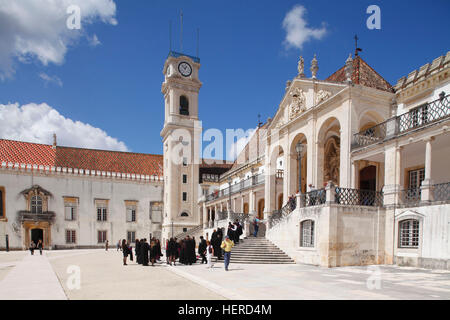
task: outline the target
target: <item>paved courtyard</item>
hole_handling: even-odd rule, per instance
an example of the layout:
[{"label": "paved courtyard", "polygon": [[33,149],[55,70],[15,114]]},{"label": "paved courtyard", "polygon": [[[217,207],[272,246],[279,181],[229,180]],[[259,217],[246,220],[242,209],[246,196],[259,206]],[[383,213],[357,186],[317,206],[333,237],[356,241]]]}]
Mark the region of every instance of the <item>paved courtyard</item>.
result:
[{"label": "paved courtyard", "polygon": [[[244,265],[232,264],[228,272],[224,271],[222,263],[217,263],[213,269],[207,269],[205,265],[182,266],[170,267],[164,264],[159,264],[154,267],[142,267],[133,262],[126,266],[122,266],[121,253],[114,249],[107,252],[103,250],[46,251],[41,257],[38,251],[33,257],[27,252],[0,252],[0,299],[164,299],[187,300],[230,299],[278,299],[282,300],[299,299],[450,299],[450,271],[432,270],[392,266],[349,267],[329,269],[303,265]],[[79,289],[74,287],[76,270],[80,271]]]}]

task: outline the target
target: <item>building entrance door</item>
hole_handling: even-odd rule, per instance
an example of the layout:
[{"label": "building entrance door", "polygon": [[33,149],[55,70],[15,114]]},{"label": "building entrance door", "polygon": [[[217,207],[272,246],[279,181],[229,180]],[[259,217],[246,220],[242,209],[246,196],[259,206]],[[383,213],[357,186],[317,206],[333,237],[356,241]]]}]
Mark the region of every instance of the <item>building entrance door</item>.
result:
[{"label": "building entrance door", "polygon": [[367,190],[376,191],[376,175],[377,173],[376,166],[371,165],[371,166],[366,167],[360,171],[360,189],[363,190]]},{"label": "building entrance door", "polygon": [[263,220],[264,218],[264,209],[265,203],[264,199],[261,199],[258,203],[258,219]]},{"label": "building entrance door", "polygon": [[43,243],[43,239],[44,241],[43,234],[43,229],[32,229],[31,232],[31,239],[37,246],[38,241],[41,240],[42,240]]}]

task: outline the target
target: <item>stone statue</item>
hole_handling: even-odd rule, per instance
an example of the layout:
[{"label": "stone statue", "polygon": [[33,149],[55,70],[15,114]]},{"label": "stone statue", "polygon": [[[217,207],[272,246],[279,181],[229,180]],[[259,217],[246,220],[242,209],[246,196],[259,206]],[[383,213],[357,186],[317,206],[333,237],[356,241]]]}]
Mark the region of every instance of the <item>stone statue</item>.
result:
[{"label": "stone statue", "polygon": [[316,104],[318,104],[326,100],[331,96],[331,92],[323,90],[319,90],[316,97]]},{"label": "stone statue", "polygon": [[298,77],[301,78],[305,77],[304,70],[304,60],[302,56],[301,55],[298,63]]},{"label": "stone statue", "polygon": [[353,66],[353,62],[352,55],[351,53],[346,61],[345,67],[345,71],[347,80],[348,83],[352,82]]},{"label": "stone statue", "polygon": [[319,69],[318,65],[318,61],[316,57],[316,54],[314,54],[314,57],[311,63],[311,67],[310,69],[312,74],[312,78],[315,79],[316,79],[316,76]]}]

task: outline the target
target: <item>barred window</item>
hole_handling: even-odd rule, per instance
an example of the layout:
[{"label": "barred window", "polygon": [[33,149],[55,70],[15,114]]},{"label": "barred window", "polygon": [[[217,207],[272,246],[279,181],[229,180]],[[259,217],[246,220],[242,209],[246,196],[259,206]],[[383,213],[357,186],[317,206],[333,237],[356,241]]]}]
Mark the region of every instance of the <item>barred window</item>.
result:
[{"label": "barred window", "polygon": [[4,205],[5,204],[4,197],[4,187],[0,187],[0,218],[4,218],[5,213],[4,210],[5,212]]},{"label": "barred window", "polygon": [[38,214],[42,214],[42,198],[39,196],[33,196],[31,199],[31,213]]},{"label": "barred window", "polygon": [[66,244],[75,244],[76,242],[76,231],[74,230],[66,230]]},{"label": "barred window", "polygon": [[183,174],[182,179],[183,184],[186,184],[187,182],[187,175],[185,174]]},{"label": "barred window", "polygon": [[300,246],[303,247],[314,247],[314,221],[312,220],[306,220],[301,223],[301,241]]},{"label": "barred window", "polygon": [[419,221],[415,219],[410,219],[399,222],[399,248],[417,248],[419,245]]},{"label": "barred window", "polygon": [[128,206],[126,210],[126,216],[127,222],[136,222],[136,207],[134,206]]},{"label": "barred window", "polygon": [[127,239],[129,243],[135,243],[136,236],[135,231],[128,231],[127,234]]},{"label": "barred window", "polygon": [[107,208],[105,207],[97,207],[97,220],[100,221],[107,221]]},{"label": "barred window", "polygon": [[107,231],[98,231],[98,243],[105,243],[107,239]]},{"label": "barred window", "polygon": [[187,200],[187,192],[183,192],[182,195],[182,199],[185,203]]}]

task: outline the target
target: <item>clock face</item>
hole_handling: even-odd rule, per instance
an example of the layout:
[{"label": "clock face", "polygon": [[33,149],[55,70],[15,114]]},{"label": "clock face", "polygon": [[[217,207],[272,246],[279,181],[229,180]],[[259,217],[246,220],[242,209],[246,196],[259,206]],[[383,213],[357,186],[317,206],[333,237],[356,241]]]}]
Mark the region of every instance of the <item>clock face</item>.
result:
[{"label": "clock face", "polygon": [[182,62],[178,65],[178,69],[181,74],[186,77],[190,76],[192,73],[192,67],[186,62]]}]

